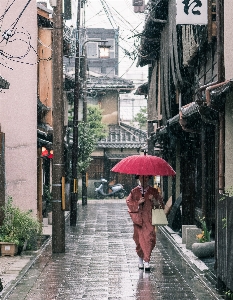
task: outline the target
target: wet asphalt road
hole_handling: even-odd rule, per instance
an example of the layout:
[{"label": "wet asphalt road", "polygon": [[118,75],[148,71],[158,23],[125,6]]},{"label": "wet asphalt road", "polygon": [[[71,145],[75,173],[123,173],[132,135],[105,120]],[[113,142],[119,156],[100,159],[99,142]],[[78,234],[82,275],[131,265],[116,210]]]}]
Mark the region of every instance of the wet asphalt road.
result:
[{"label": "wet asphalt road", "polygon": [[139,271],[137,266],[138,260],[135,250],[135,246],[132,236],[133,229],[131,220],[128,214],[126,204],[120,200],[117,204],[110,200],[109,201],[89,202],[87,206],[78,205],[78,219],[76,227],[69,227],[69,218],[66,223],[66,252],[62,254],[52,254],[51,242],[47,243],[45,249],[25,275],[18,283],[12,292],[3,299],[14,300],[46,300],[74,300],[78,299],[95,300],[135,300],[186,299],[191,300],[220,299],[207,288],[202,283],[193,271],[173,248],[161,232],[157,232],[157,244],[152,254],[151,263],[152,268],[150,274]]}]

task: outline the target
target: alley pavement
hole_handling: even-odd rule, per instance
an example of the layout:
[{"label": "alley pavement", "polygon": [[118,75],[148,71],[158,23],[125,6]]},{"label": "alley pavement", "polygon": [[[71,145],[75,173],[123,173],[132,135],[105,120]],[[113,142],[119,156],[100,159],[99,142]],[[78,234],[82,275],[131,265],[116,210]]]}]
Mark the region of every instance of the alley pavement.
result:
[{"label": "alley pavement", "polygon": [[[13,257],[0,257],[0,276],[3,286],[3,290],[0,294],[0,299],[20,300],[24,299],[31,300],[74,300],[78,299],[95,300],[135,300],[186,299],[191,300],[198,299],[202,300],[209,299],[223,299],[205,275],[209,271],[206,265],[187,251],[177,235],[168,228],[157,228],[157,243],[151,258],[151,271],[146,273],[138,269],[138,260],[135,250],[135,245],[132,238],[133,226],[126,207],[125,200],[89,200],[87,206],[82,206],[79,202],[78,209],[77,226],[73,227],[69,226],[69,216],[66,220],[66,253],[52,254],[51,237],[47,240],[39,251]],[[51,235],[51,226],[45,223],[44,234]]]}]

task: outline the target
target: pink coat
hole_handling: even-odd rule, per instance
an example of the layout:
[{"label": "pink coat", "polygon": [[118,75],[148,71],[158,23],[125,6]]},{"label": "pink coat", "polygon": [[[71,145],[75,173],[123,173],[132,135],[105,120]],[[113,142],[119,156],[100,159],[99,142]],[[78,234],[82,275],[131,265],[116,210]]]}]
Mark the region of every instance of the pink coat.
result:
[{"label": "pink coat", "polygon": [[133,238],[136,244],[136,251],[139,257],[143,258],[145,262],[149,262],[150,260],[151,253],[154,248],[156,243],[156,239],[155,228],[152,224],[152,201],[148,198],[151,194],[160,204],[164,209],[164,204],[160,195],[157,189],[149,187],[144,196],[145,200],[144,205],[139,205],[138,202],[142,195],[139,187],[135,187],[137,188],[132,189],[131,192],[127,198],[126,201],[128,208],[129,213],[133,222],[134,227],[134,231]]}]

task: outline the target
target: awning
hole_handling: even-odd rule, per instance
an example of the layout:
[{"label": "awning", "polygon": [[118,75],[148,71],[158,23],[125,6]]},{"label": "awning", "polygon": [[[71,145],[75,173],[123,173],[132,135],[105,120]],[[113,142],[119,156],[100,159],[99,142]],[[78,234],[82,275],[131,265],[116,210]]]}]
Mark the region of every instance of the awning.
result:
[{"label": "awning", "polygon": [[210,97],[211,105],[215,107],[220,109],[220,110],[224,108],[224,106],[226,99],[227,95],[229,95],[229,93],[233,92],[233,79],[230,80],[230,81],[223,85],[217,88],[210,91]]},{"label": "awning", "polygon": [[37,99],[37,109],[38,113],[42,113],[48,111],[52,110],[50,109],[52,108],[45,105],[40,101],[39,96]]},{"label": "awning", "polygon": [[160,34],[166,22],[168,14],[168,1],[162,0],[150,0],[147,4],[147,10],[149,11],[145,23],[144,28],[141,34],[141,42],[138,55],[138,59],[137,66],[144,66],[148,64],[159,56],[160,48]]},{"label": "awning", "polygon": [[0,89],[9,89],[10,83],[2,77],[0,75]]},{"label": "awning", "polygon": [[182,114],[183,118],[189,118],[187,117],[194,115],[192,114],[198,113],[198,110],[199,106],[196,102],[193,102],[189,103],[189,104],[182,107],[181,106],[181,110],[180,110]]},{"label": "awning", "polygon": [[168,133],[168,127],[166,126],[162,126],[164,127],[161,127],[157,129],[157,133],[160,135],[163,135]]},{"label": "awning", "polygon": [[143,95],[147,96],[148,94],[148,82],[146,82],[144,83],[137,88],[135,93],[133,94],[138,95]]},{"label": "awning", "polygon": [[176,115],[172,118],[168,120],[169,127],[170,126],[171,126],[175,124],[178,124],[179,123],[180,115],[178,114]]}]

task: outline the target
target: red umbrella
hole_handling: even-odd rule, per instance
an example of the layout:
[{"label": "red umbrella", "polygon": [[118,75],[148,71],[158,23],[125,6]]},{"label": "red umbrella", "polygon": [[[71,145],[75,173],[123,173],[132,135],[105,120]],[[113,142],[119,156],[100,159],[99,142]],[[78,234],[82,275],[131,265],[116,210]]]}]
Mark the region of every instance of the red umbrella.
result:
[{"label": "red umbrella", "polygon": [[116,172],[128,174],[145,175],[151,175],[170,176],[174,176],[176,173],[173,169],[165,160],[161,158],[156,156],[149,155],[143,154],[145,155],[135,155],[129,156],[123,159],[112,168],[111,171]]},{"label": "red umbrella", "polygon": [[[161,158],[156,156],[148,155],[144,152],[144,155],[135,155],[129,156],[123,159],[112,168],[111,171],[116,172],[128,174],[142,175],[151,175],[170,176],[174,176],[176,173],[173,169],[165,160]],[[143,177],[143,187],[144,185],[144,176]],[[144,197],[144,190],[142,194]]]}]

